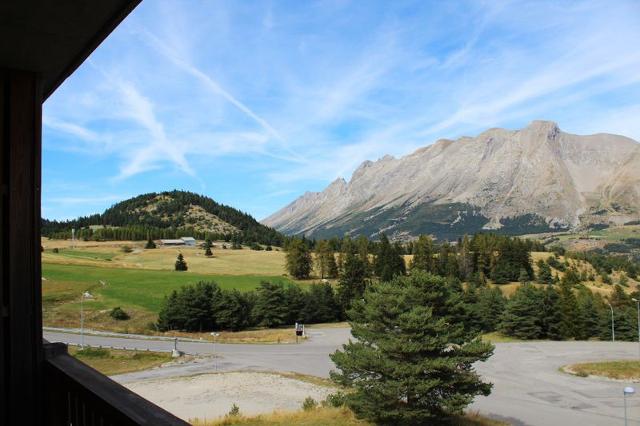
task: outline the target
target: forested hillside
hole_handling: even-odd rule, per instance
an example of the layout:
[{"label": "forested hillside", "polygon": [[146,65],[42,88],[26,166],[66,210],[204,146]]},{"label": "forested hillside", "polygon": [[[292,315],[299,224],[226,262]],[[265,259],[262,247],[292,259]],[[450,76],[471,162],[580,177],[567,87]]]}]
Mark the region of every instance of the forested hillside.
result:
[{"label": "forested hillside", "polygon": [[273,229],[261,224],[250,215],[234,208],[216,202],[208,197],[189,192],[176,190],[169,192],[143,194],[114,205],[101,214],[96,214],[68,221],[58,221],[42,220],[42,235],[54,238],[70,238],[72,228],[77,230],[77,238],[103,240],[141,240],[150,238],[172,238],[189,235],[201,239],[207,238],[216,239],[232,239],[247,243],[252,242],[276,245],[282,244],[283,236]]}]

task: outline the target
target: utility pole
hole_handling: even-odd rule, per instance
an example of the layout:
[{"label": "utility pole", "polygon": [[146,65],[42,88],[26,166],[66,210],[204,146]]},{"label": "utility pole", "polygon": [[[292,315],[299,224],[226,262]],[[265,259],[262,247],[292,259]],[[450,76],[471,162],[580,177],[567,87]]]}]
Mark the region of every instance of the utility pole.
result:
[{"label": "utility pole", "polygon": [[637,306],[637,319],[638,333],[639,353],[639,357],[640,355],[640,300],[633,298],[632,297],[632,301],[636,302]]}]

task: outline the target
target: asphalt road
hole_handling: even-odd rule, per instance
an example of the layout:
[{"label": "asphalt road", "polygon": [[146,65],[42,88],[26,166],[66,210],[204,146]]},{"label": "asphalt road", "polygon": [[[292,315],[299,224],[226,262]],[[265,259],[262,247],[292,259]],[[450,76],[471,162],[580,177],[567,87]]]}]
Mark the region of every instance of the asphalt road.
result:
[{"label": "asphalt road", "polygon": [[[570,376],[558,371],[561,366],[583,361],[610,359],[638,359],[638,344],[619,342],[532,342],[497,344],[494,356],[487,362],[478,364],[477,368],[484,378],[494,384],[493,393],[488,397],[478,397],[471,408],[487,415],[505,420],[515,425],[547,426],[554,425],[570,426],[575,425],[604,426],[624,424],[623,398],[622,390],[628,383]],[[309,332],[311,338],[307,342],[296,345],[256,345],[216,344],[215,357],[206,357],[185,364],[116,376],[116,380],[123,383],[165,377],[189,375],[209,372],[238,370],[287,371],[326,377],[333,366],[328,356],[349,338],[349,329],[316,329]],[[108,346],[165,351],[172,350],[173,342],[136,338],[125,338],[85,335],[85,343],[94,346]],[[200,355],[214,355],[214,344],[209,342],[180,341],[177,348],[189,354]],[[628,399],[629,425],[640,425],[640,394]],[[67,333],[45,331],[45,338],[50,341],[59,341],[76,344],[80,343],[80,335]]]}]

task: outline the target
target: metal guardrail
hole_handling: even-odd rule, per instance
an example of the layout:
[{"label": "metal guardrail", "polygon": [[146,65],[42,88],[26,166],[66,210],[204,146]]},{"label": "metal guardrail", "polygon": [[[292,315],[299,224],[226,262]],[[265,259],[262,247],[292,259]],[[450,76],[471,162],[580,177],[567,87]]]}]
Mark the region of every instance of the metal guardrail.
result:
[{"label": "metal guardrail", "polygon": [[66,345],[62,343],[45,343],[45,365],[47,416],[50,426],[143,426],[188,426],[188,423],[129,390],[68,354]]}]

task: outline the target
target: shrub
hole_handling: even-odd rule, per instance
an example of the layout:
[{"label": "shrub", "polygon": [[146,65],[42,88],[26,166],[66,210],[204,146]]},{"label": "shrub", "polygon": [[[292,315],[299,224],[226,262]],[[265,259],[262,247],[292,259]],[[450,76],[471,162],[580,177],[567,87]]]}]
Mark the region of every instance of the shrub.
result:
[{"label": "shrub", "polygon": [[126,245],[125,245],[121,247],[121,251],[125,253],[129,253],[133,252],[133,250],[130,246]]},{"label": "shrub", "polygon": [[228,414],[228,416],[235,417],[240,415],[240,410],[237,404],[233,403],[231,408]]},{"label": "shrub", "polygon": [[145,246],[145,249],[155,249],[156,247],[156,245],[154,241],[150,238],[149,238]]},{"label": "shrub", "polygon": [[339,391],[335,393],[333,393],[328,395],[324,401],[322,403],[323,406],[328,406],[332,407],[339,408],[345,405],[345,395],[343,392]]},{"label": "shrub", "polygon": [[264,249],[267,251],[272,251],[273,249],[271,245],[266,245],[268,246]]},{"label": "shrub", "polygon": [[113,319],[118,320],[127,320],[130,318],[129,314],[124,311],[121,307],[116,307],[111,310],[110,315]]},{"label": "shrub", "polygon": [[317,403],[312,397],[308,396],[303,402],[302,407],[304,411],[309,411],[313,410],[317,407]]},{"label": "shrub", "polygon": [[57,248],[53,248],[52,251],[54,253],[59,253],[59,249]]},{"label": "shrub", "polygon": [[78,349],[77,356],[81,358],[83,357],[86,358],[109,358],[111,355],[108,349],[96,348],[87,347],[79,350]]},{"label": "shrub", "polygon": [[257,242],[253,242],[250,247],[251,250],[260,251],[264,250],[263,249],[263,247],[259,244]]}]

